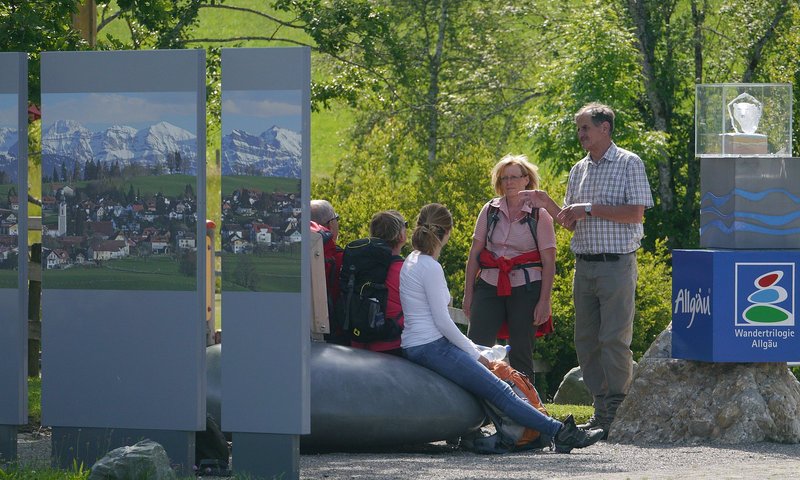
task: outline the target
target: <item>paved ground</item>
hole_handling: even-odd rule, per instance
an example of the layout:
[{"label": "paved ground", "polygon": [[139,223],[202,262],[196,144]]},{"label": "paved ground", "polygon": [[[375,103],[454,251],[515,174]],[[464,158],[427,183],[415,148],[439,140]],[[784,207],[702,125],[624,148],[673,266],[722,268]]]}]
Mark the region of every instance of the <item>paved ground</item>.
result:
[{"label": "paved ground", "polygon": [[800,478],[800,445],[784,445],[765,443],[736,447],[690,446],[637,446],[613,444],[602,442],[594,446],[565,455],[547,451],[519,453],[499,456],[483,456],[453,450],[443,445],[433,444],[415,453],[301,455],[301,478],[338,480],[351,479],[594,479],[742,479],[785,479]]},{"label": "paved ground", "polygon": [[[711,480],[734,479],[800,479],[800,446],[769,443],[732,446],[688,445],[659,445],[637,446],[601,442],[594,446],[565,455],[546,451],[527,452],[495,456],[477,455],[455,449],[441,442],[391,452],[303,454],[300,459],[301,478],[329,480],[376,479],[412,480],[417,479],[455,480],[472,479],[610,479],[614,480],[635,479],[698,479]],[[46,465],[49,454],[49,438],[24,434],[20,436],[18,447],[21,462],[31,465]]]}]

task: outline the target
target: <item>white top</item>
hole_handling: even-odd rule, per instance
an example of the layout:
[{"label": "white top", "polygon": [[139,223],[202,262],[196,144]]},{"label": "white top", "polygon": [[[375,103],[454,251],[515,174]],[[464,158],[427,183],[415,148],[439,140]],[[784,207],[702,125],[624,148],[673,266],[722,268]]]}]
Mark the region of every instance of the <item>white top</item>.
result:
[{"label": "white top", "polygon": [[407,348],[427,344],[444,336],[457,347],[470,354],[476,360],[480,354],[474,343],[461,332],[449,315],[448,308],[451,299],[442,266],[430,256],[415,250],[405,260],[400,273],[400,297],[404,315],[404,328],[401,338],[401,348]]}]

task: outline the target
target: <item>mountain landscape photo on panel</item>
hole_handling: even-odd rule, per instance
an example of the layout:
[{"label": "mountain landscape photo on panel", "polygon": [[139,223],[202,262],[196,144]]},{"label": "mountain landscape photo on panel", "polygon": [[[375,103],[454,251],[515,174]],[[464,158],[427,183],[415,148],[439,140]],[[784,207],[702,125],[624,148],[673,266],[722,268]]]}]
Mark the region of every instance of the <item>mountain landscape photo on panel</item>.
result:
[{"label": "mountain landscape photo on panel", "polygon": [[222,106],[222,223],[221,227],[223,290],[271,292],[300,292],[301,208],[300,184],[302,160],[302,121],[301,92],[297,90],[266,90],[262,91],[223,91]]},{"label": "mountain landscape photo on panel", "polygon": [[0,94],[0,288],[18,288],[18,276],[19,254],[18,239],[18,220],[20,196],[18,191],[18,94]]},{"label": "mountain landscape photo on panel", "polygon": [[47,288],[123,290],[196,290],[197,237],[197,121],[196,94],[192,92],[151,92],[115,93],[75,93],[43,94],[42,99],[42,201],[44,282]]}]

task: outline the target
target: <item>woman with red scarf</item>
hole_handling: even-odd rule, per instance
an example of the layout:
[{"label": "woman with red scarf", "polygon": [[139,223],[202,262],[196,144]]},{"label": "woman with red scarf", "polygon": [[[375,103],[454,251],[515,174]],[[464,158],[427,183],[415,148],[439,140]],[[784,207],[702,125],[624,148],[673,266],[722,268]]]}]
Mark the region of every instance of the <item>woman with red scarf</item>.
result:
[{"label": "woman with red scarf", "polygon": [[510,362],[512,367],[533,379],[534,375],[532,355],[536,332],[551,329],[551,298],[555,269],[556,244],[552,218],[545,209],[536,209],[519,196],[519,191],[539,188],[538,168],[529,162],[524,155],[506,155],[493,168],[491,176],[496,193],[500,196],[491,200],[484,205],[477,219],[466,269],[463,309],[470,322],[468,337],[477,344],[490,346],[494,344],[502,327],[507,326]]}]

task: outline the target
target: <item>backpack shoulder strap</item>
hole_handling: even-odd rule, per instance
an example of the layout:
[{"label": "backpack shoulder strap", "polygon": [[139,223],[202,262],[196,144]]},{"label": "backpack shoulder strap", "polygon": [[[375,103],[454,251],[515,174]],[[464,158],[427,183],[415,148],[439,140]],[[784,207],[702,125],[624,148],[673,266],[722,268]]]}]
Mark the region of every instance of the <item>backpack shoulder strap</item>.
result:
[{"label": "backpack shoulder strap", "polygon": [[539,212],[539,208],[534,208],[531,213],[528,213],[525,218],[525,220],[528,225],[531,232],[536,250],[538,250],[537,228],[538,224]]},{"label": "backpack shoulder strap", "polygon": [[489,206],[487,210],[487,226],[486,245],[490,242],[493,231],[496,225],[499,220],[499,207],[492,204],[493,200],[489,202]]}]

